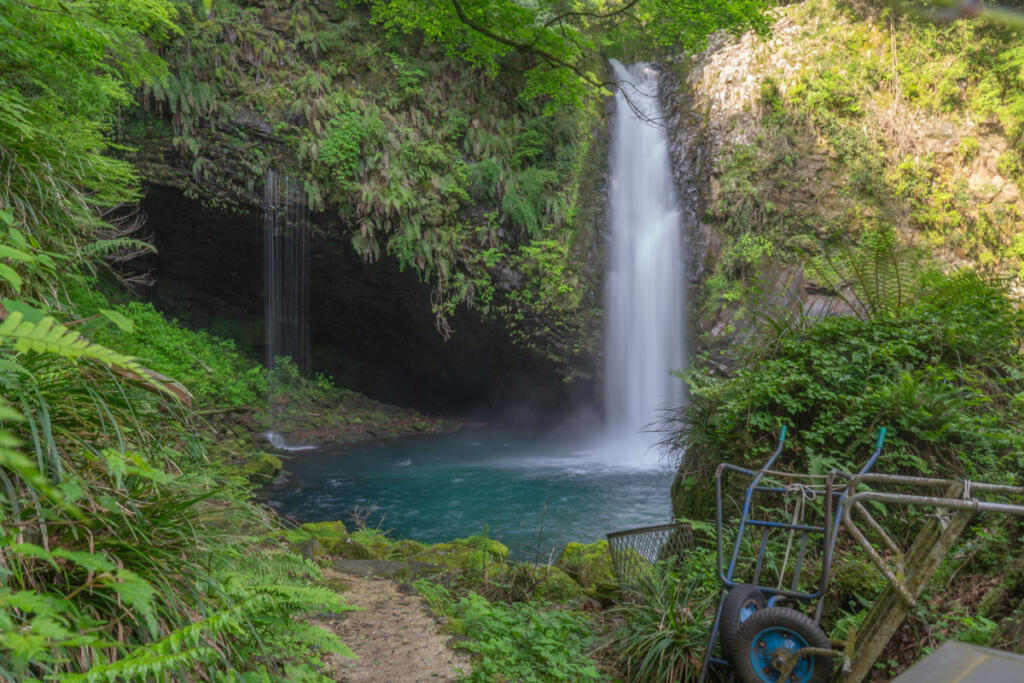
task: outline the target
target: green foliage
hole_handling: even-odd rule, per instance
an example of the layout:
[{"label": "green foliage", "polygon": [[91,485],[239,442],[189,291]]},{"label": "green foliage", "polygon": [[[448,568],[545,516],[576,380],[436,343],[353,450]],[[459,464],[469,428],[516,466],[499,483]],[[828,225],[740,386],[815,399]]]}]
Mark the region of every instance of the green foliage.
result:
[{"label": "green foliage", "polygon": [[632,3],[592,1],[568,9],[562,3],[547,0],[527,5],[512,1],[460,0],[449,4],[418,0],[378,0],[372,3],[373,20],[391,30],[405,33],[422,32],[426,39],[444,47],[450,57],[468,61],[493,77],[500,71],[503,61],[514,55],[531,59],[533,66],[527,71],[521,97],[546,99],[548,110],[579,107],[590,90],[608,85],[595,72],[597,45],[611,46],[624,41],[636,42],[635,33],[640,32],[647,43],[683,51],[701,50],[710,34],[723,29],[741,33],[749,29],[766,30],[765,5],[758,0],[689,3],[676,0],[644,0]]},{"label": "green foliage", "polygon": [[[290,657],[306,659],[308,646],[349,653],[335,638],[300,621],[302,613],[325,604],[344,610],[335,594],[306,585],[318,575],[315,567],[274,547],[237,534],[237,527],[271,528],[261,512],[244,501],[245,492],[205,474],[203,453],[170,394],[141,390],[153,383],[133,358],[84,339],[41,312],[39,322],[26,322],[13,301],[5,302],[12,310],[0,328],[0,392],[18,411],[3,407],[0,440],[0,555],[6,572],[0,599],[0,673],[17,680],[81,673],[70,680],[95,681],[179,677],[206,665],[222,672],[261,671],[266,677],[282,679]],[[299,667],[311,675],[316,672],[304,663]],[[137,378],[126,383],[118,373]]]},{"label": "green foliage", "polygon": [[383,125],[377,113],[373,110],[365,112],[347,111],[334,117],[328,122],[326,134],[319,151],[318,161],[330,168],[331,178],[338,188],[342,190],[352,189],[359,176],[359,165],[364,156],[364,149],[367,144],[375,142],[383,132]]},{"label": "green foliage", "polygon": [[613,632],[609,649],[627,681],[694,681],[699,673],[719,592],[719,585],[714,571],[715,555],[709,548],[698,548],[688,552],[687,558],[678,566],[659,564],[652,571],[642,574],[636,592],[631,599],[614,608],[613,613],[622,619],[621,625]]},{"label": "green foliage", "polygon": [[149,304],[133,302],[113,307],[112,312],[123,317],[132,324],[128,331],[108,325],[96,330],[95,338],[127,350],[136,355],[150,368],[176,379],[185,385],[202,404],[224,407],[245,407],[261,403],[267,394],[267,378],[264,369],[240,356],[231,340],[219,339],[201,330],[188,330],[165,318]]},{"label": "green foliage", "polygon": [[574,681],[601,680],[600,674],[586,653],[592,641],[592,636],[586,616],[580,613],[545,608],[531,603],[493,604],[473,591],[456,601],[444,587],[420,579],[415,585],[434,610],[447,616],[459,625],[459,631],[470,639],[456,643],[456,647],[476,654],[473,671],[459,680],[486,682],[493,681]]},{"label": "green foliage", "polygon": [[678,443],[702,444],[721,461],[756,462],[770,445],[780,422],[794,428],[789,443],[794,454],[786,466],[819,474],[833,467],[854,468],[879,425],[891,429],[885,455],[878,468],[890,472],[928,472],[1002,478],[1018,469],[1019,450],[1024,443],[1019,400],[1024,368],[1018,352],[1024,321],[1007,296],[1003,284],[967,271],[948,276],[925,268],[890,242],[880,242],[832,261],[837,267],[836,281],[850,287],[843,296],[858,317],[811,319],[782,316],[764,321],[761,334],[742,347],[737,371],[726,379],[697,362],[687,377],[693,403],[677,415]]},{"label": "green foliage", "polygon": [[[331,208],[339,214],[357,251],[370,261],[388,253],[434,282],[433,309],[443,334],[457,305],[470,304],[504,320],[526,341],[562,363],[588,350],[593,341],[577,344],[572,338],[593,337],[598,327],[593,302],[559,309],[557,298],[535,290],[507,297],[503,284],[520,247],[531,242],[555,244],[570,280],[589,282],[578,290],[593,298],[597,289],[574,248],[580,239],[595,239],[595,225],[575,225],[586,165],[599,115],[606,67],[594,46],[615,43],[619,32],[639,26],[661,44],[687,48],[700,44],[710,32],[723,27],[738,31],[765,24],[759,2],[693,3],[645,0],[637,4],[594,2],[568,8],[559,3],[381,1],[364,5],[300,3],[281,7],[224,0],[206,14],[186,5],[180,8],[184,37],[165,46],[172,75],[149,87],[143,105],[171,125],[174,146],[192,167],[192,179],[180,179],[187,192],[226,207],[247,202],[270,164],[302,177],[314,208]],[[152,135],[159,127],[148,117],[134,134],[147,158],[160,158],[168,138]],[[268,146],[238,132],[240,123],[275,132]],[[479,253],[497,249],[501,257],[484,262]]]},{"label": "green foliage", "polygon": [[118,108],[131,100],[132,91],[142,80],[159,79],[165,73],[163,64],[146,43],[174,32],[174,4],[167,0],[115,0],[99,4],[43,0],[31,3],[5,3],[0,10],[0,30],[5,36],[0,51],[0,157],[6,179],[0,191],[0,207],[13,225],[32,234],[45,245],[68,244],[74,253],[73,238],[93,238],[97,231],[108,227],[95,212],[136,198],[132,166],[104,153],[111,147],[107,136]]},{"label": "green foliage", "polygon": [[127,164],[109,157],[108,131],[118,111],[145,78],[158,87],[165,70],[149,45],[171,34],[177,5],[159,0],[71,3],[43,0],[37,3],[5,3],[0,10],[0,24],[6,39],[0,47],[0,162],[7,171],[0,198],[2,324],[0,330],[0,679],[17,680],[121,681],[126,680],[314,680],[319,676],[315,651],[352,654],[335,636],[309,625],[304,616],[313,610],[347,610],[334,593],[308,585],[319,577],[317,567],[241,531],[256,533],[274,528],[262,511],[246,502],[247,492],[208,474],[204,450],[178,397],[187,395],[174,380],[151,371],[150,364],[193,380],[206,398],[247,403],[256,399],[262,373],[238,380],[239,359],[211,339],[176,329],[146,305],[111,306],[84,275],[94,261],[149,247],[98,216],[135,196],[135,175]]}]

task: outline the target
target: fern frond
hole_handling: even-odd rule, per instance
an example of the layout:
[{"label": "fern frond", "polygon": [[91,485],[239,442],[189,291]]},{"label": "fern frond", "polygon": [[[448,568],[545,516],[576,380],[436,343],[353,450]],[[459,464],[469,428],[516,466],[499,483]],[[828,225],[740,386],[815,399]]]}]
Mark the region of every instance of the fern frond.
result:
[{"label": "fern frond", "polygon": [[138,253],[156,253],[156,249],[152,244],[140,239],[121,237],[118,238],[102,239],[81,246],[81,253],[86,256],[104,258],[121,255],[125,252]]},{"label": "fern frond", "polygon": [[359,658],[356,654],[335,634],[318,625],[302,622],[293,622],[284,627],[283,634],[288,640],[298,645],[309,647],[325,652],[337,654],[347,658]]},{"label": "fern frond", "polygon": [[42,354],[53,354],[72,359],[84,358],[98,362],[114,370],[126,371],[164,394],[178,398],[179,395],[131,356],[121,354],[107,347],[90,342],[80,334],[59,323],[51,316],[45,316],[38,322],[26,321],[21,311],[12,311],[0,325],[0,344],[11,342],[16,350],[23,353],[30,351]]},{"label": "fern frond", "polygon": [[182,673],[191,670],[198,664],[211,663],[219,656],[216,650],[210,647],[198,647],[179,652],[159,655],[146,651],[140,654],[110,663],[95,666],[83,674],[70,674],[63,676],[62,680],[66,683],[112,683],[128,680],[174,680],[169,674]]}]

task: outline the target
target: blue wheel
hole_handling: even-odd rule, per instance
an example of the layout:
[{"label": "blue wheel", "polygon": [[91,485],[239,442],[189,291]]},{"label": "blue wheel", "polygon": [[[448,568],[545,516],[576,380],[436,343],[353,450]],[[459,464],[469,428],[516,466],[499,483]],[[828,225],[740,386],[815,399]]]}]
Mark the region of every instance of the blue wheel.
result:
[{"label": "blue wheel", "polygon": [[806,647],[830,649],[831,645],[824,631],[811,619],[799,611],[784,607],[771,607],[759,611],[741,624],[734,646],[734,663],[738,676],[743,683],[828,683],[832,669],[832,658],[819,655],[808,654],[801,657],[788,677],[782,681],[780,676],[791,654]]},{"label": "blue wheel", "polygon": [[766,607],[766,601],[761,591],[755,586],[751,584],[738,584],[731,589],[725,599],[722,609],[719,628],[721,656],[729,662],[733,662],[734,645],[740,625],[758,611]]}]

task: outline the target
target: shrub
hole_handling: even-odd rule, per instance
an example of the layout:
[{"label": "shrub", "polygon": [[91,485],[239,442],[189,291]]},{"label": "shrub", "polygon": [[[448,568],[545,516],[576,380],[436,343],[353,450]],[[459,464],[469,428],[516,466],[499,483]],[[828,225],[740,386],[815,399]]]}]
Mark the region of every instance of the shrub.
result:
[{"label": "shrub", "polygon": [[454,645],[477,655],[472,672],[459,680],[484,683],[511,680],[529,682],[557,680],[582,681],[602,680],[593,662],[586,656],[592,637],[587,617],[581,613],[544,608],[534,603],[493,604],[473,591],[456,601],[445,588],[421,579],[414,584],[436,611],[449,617],[461,633],[469,638]]}]

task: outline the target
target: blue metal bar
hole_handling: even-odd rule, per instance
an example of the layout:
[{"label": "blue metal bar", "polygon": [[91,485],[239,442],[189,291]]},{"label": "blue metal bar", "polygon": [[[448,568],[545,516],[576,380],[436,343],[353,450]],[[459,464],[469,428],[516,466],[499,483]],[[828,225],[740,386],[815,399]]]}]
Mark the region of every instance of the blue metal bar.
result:
[{"label": "blue metal bar", "polygon": [[[718,542],[718,567],[720,579],[727,585],[732,584],[732,577],[740,550],[746,522],[749,516],[753,489],[765,475],[765,470],[769,469],[778,458],[782,452],[787,432],[787,426],[781,425],[777,447],[765,465],[757,473],[724,463],[720,464],[716,472],[716,514]],[[722,536],[721,474],[726,469],[752,474],[753,478],[747,489],[734,548],[729,564],[728,573],[723,571],[721,542]]]},{"label": "blue metal bar", "polygon": [[[823,612],[825,585],[830,574],[833,555],[844,508],[847,502],[850,486],[846,485],[839,493],[839,499],[836,504],[835,517],[826,540],[826,551],[823,560],[821,595],[815,610],[815,621],[819,623]],[[858,476],[868,473],[875,464],[880,456],[884,446],[887,428],[883,426],[879,429],[874,452],[858,473]],[[830,480],[838,476],[849,476],[834,470],[829,473]]]},{"label": "blue metal bar", "polygon": [[762,534],[762,538],[753,575],[752,582],[755,585],[759,584],[761,574],[763,567],[763,563],[766,552],[766,548],[770,532],[770,529],[766,529]]},{"label": "blue metal bar", "polygon": [[720,660],[711,656],[711,652],[718,635],[720,628],[722,611],[727,593],[727,589],[722,589],[719,602],[704,659],[698,680],[702,683],[706,681],[709,665],[711,663],[716,663],[729,664],[724,660]]},{"label": "blue metal bar", "polygon": [[859,474],[865,474],[872,468],[879,457],[882,451],[887,430],[884,426],[880,428],[876,442],[876,448],[872,456],[858,473]]},{"label": "blue metal bar", "polygon": [[[735,585],[732,578],[742,541],[745,521],[749,515],[752,492],[771,465],[775,462],[782,452],[787,432],[787,425],[781,425],[776,449],[765,465],[758,472],[721,462],[716,471],[716,542],[718,574],[723,585],[727,590]],[[739,528],[730,562],[727,576],[723,566],[723,536],[722,473],[726,469],[750,475],[753,479],[747,489]],[[719,627],[720,618],[726,594],[723,590],[718,609],[718,613],[709,640],[699,679],[702,682],[706,680],[708,666]]]}]

